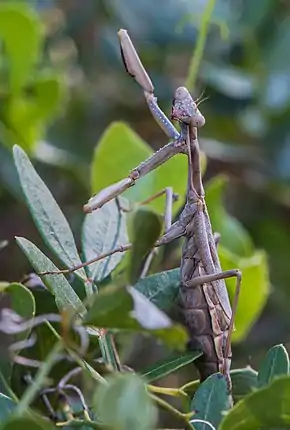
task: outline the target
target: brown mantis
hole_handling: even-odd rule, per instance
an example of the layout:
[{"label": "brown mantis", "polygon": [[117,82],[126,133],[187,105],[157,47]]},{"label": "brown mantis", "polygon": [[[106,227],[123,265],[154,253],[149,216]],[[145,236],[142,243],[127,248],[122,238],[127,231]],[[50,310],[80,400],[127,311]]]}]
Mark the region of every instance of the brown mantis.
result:
[{"label": "brown mantis", "polygon": [[[186,204],[178,220],[173,224],[165,222],[166,232],[155,245],[160,246],[178,237],[185,236],[180,271],[181,284],[180,291],[180,305],[184,322],[189,331],[190,341],[190,348],[202,350],[203,354],[196,362],[201,381],[207,378],[210,374],[218,372],[223,373],[231,390],[230,370],[231,356],[231,335],[233,328],[233,320],[236,310],[241,280],[241,272],[236,269],[223,272],[220,266],[215,239],[206,207],[200,167],[200,154],[197,136],[197,128],[203,127],[205,120],[186,88],[181,87],[176,90],[172,110],[172,119],[179,121],[181,128],[181,133],[179,133],[157,104],[152,83],[143,66],[126,31],[120,30],[119,35],[123,59],[127,70],[143,88],[146,101],[153,116],[166,134],[173,140],[166,145],[132,171],[127,178],[106,188],[96,195],[92,197],[84,207],[84,212],[91,212],[117,196],[135,183],[138,179],[154,169],[178,153],[185,153],[188,157],[188,180]],[[122,252],[130,249],[131,245],[127,244],[75,267],[59,272],[68,273],[106,257],[116,252]],[[232,310],[231,308],[224,279],[235,276],[237,280],[236,292]],[[172,204],[172,192],[166,190],[167,208]]]}]

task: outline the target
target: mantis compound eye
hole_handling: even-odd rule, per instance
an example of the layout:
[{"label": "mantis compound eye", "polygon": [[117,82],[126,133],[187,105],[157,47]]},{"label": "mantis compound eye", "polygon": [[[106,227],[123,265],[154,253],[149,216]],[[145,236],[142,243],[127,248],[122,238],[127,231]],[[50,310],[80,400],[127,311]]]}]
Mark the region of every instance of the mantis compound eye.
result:
[{"label": "mantis compound eye", "polygon": [[195,127],[199,128],[204,126],[205,122],[205,119],[203,115],[199,112],[198,116],[197,114],[195,121],[194,119],[194,123]]},{"label": "mantis compound eye", "polygon": [[174,99],[179,101],[182,100],[186,99],[187,97],[191,97],[189,91],[184,87],[178,87],[175,92]]}]

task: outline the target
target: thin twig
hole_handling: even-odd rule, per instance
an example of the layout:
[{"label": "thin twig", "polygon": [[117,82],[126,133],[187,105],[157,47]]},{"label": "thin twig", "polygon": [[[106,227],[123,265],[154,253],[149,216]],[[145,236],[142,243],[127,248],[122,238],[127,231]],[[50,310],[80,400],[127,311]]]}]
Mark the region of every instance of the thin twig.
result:
[{"label": "thin twig", "polygon": [[181,413],[180,411],[176,409],[168,403],[165,400],[161,399],[153,394],[150,394],[150,396],[156,403],[159,407],[165,410],[171,414],[173,416],[178,419],[182,421],[185,426],[186,429],[190,430],[194,430],[194,428],[190,423],[187,418],[185,414]]},{"label": "thin twig", "polygon": [[60,353],[63,347],[62,342],[57,342],[51,351],[48,355],[45,362],[42,365],[37,372],[33,382],[26,391],[23,396],[16,408],[15,415],[21,415],[27,410],[34,399],[38,392],[42,387],[46,377],[55,363],[58,359]]},{"label": "thin twig", "polygon": [[197,76],[200,65],[202,59],[207,37],[208,31],[208,27],[214,8],[215,4],[215,0],[208,0],[203,13],[201,21],[201,25],[197,40],[196,46],[189,65],[188,73],[185,86],[191,90],[193,90],[195,87]]},{"label": "thin twig", "polygon": [[131,249],[132,248],[132,244],[128,244],[126,245],[120,246],[112,250],[95,257],[92,259],[78,265],[71,267],[72,268],[56,271],[52,271],[42,272],[37,275],[42,276],[57,274],[68,274],[73,272],[79,269],[87,266],[93,263],[112,255],[119,252],[124,252]]},{"label": "thin twig", "polygon": [[78,419],[74,419],[72,420],[71,420],[63,422],[59,422],[54,425],[57,427],[61,427],[59,428],[66,427],[73,427],[77,428],[85,426],[88,426],[94,429],[103,429],[105,428],[104,424],[100,424],[95,421],[90,421]]}]

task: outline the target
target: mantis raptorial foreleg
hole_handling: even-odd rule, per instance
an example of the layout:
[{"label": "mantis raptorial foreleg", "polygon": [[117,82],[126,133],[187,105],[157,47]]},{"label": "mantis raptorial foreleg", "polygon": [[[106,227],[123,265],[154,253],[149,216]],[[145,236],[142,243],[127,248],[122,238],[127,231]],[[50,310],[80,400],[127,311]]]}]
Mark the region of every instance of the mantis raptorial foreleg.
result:
[{"label": "mantis raptorial foreleg", "polygon": [[[157,103],[157,99],[154,95],[154,88],[149,76],[144,68],[138,55],[126,30],[120,30],[118,34],[120,42],[122,57],[127,71],[136,81],[142,87],[147,104],[155,120],[164,132],[172,141],[163,147],[142,163],[131,171],[128,177],[104,189],[96,195],[92,197],[84,207],[84,212],[89,213],[99,208],[107,202],[116,197],[130,187],[134,185],[137,180],[158,167],[172,157],[179,153],[187,153],[186,137],[183,132],[179,133],[172,123],[160,108]],[[203,125],[205,121],[199,110],[196,110],[196,123]]]}]

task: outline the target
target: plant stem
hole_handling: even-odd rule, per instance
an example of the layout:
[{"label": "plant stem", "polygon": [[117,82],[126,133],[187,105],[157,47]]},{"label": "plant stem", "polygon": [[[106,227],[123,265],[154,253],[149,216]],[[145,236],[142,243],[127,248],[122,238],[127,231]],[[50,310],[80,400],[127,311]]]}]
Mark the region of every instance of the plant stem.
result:
[{"label": "plant stem", "polygon": [[161,387],[148,384],[147,385],[147,389],[152,393],[162,394],[164,395],[177,397],[181,397],[183,396],[188,398],[188,395],[184,392],[181,390],[177,388],[173,388]]},{"label": "plant stem", "polygon": [[185,392],[189,390],[192,391],[196,391],[199,385],[200,385],[200,381],[199,380],[195,380],[185,384],[181,387],[180,388],[181,391],[187,393]]},{"label": "plant stem", "polygon": [[71,420],[63,422],[59,422],[55,424],[57,428],[58,426],[59,428],[66,427],[74,427],[76,428],[85,426],[89,426],[94,429],[104,429],[104,425],[102,425],[98,423],[95,421],[90,421],[78,419],[73,419],[75,420]]},{"label": "plant stem", "polygon": [[27,411],[30,405],[33,401],[38,392],[42,387],[46,377],[55,363],[58,359],[59,354],[63,347],[62,342],[57,342],[51,351],[48,355],[45,361],[39,369],[36,374],[35,378],[33,382],[29,387],[24,394],[15,411],[15,415],[20,415]]},{"label": "plant stem", "polygon": [[[94,369],[84,360],[80,357],[78,356],[76,352],[69,348],[64,345],[64,347],[71,356],[80,367],[89,373],[92,378],[97,381],[101,383],[106,383],[106,380]],[[46,321],[47,325],[58,340],[61,341],[61,337],[59,334],[51,324],[50,322]]]},{"label": "plant stem", "polygon": [[208,31],[208,28],[213,10],[215,5],[215,0],[208,0],[203,13],[202,16],[200,29],[193,55],[192,56],[189,67],[185,86],[189,91],[193,91],[195,86],[196,81],[198,72],[203,55],[204,50]]},{"label": "plant stem", "polygon": [[19,400],[18,398],[11,388],[5,377],[1,371],[1,368],[0,370],[0,380],[2,384],[10,398],[16,402],[20,401]]},{"label": "plant stem", "polygon": [[183,422],[185,429],[189,430],[193,430],[194,428],[190,423],[187,418],[187,416],[176,409],[168,403],[162,399],[161,399],[153,394],[150,394],[150,397],[156,402],[159,407],[169,412],[170,413],[179,420]]},{"label": "plant stem", "polygon": [[121,369],[121,365],[119,357],[116,348],[113,336],[109,333],[104,331],[104,335],[103,333],[99,338],[99,342],[102,355],[102,357],[105,363],[112,367],[114,370],[119,372]]}]

